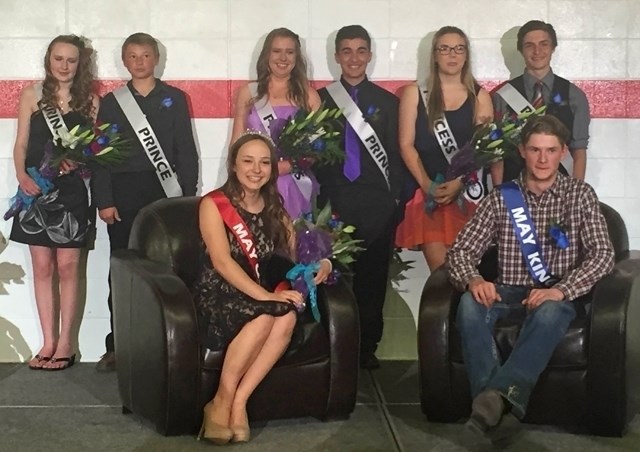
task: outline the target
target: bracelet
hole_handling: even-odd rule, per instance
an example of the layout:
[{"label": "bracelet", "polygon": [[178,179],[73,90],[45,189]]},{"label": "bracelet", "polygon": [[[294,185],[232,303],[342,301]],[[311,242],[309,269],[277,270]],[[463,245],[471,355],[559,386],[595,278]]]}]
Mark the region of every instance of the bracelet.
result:
[{"label": "bracelet", "polygon": [[331,260],[327,258],[324,258],[319,261],[321,264],[321,262],[326,261],[329,263],[330,268],[329,272],[331,272],[333,270],[333,266]]}]

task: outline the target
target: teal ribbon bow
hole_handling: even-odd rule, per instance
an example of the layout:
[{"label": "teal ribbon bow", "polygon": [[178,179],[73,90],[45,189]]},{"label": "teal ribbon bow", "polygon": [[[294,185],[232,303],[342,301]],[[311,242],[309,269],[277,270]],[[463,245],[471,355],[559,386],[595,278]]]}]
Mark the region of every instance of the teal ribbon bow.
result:
[{"label": "teal ribbon bow", "polygon": [[316,321],[320,321],[320,315],[317,303],[317,287],[314,281],[314,276],[320,268],[320,262],[309,264],[303,264],[299,263],[297,264],[287,272],[286,277],[292,284],[300,278],[303,278],[309,293],[309,300],[313,317]]}]

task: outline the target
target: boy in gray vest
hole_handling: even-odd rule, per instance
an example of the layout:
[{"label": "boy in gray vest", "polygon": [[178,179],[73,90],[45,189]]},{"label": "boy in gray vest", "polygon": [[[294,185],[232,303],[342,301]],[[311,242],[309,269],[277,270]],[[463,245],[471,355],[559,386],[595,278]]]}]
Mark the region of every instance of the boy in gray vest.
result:
[{"label": "boy in gray vest", "polygon": [[[550,65],[552,56],[558,43],[555,31],[552,25],[538,20],[531,20],[521,27],[517,35],[517,48],[524,58],[525,66],[524,74],[509,81],[497,88],[492,94],[494,109],[498,118],[506,113],[516,114],[526,109],[537,108],[546,104],[546,113],[557,117],[570,132],[568,147],[573,160],[572,176],[584,180],[586,169],[586,149],[588,145],[590,116],[588,101],[583,91],[571,82],[554,74]],[[516,155],[504,161],[504,182],[517,178],[524,165],[523,159]],[[561,166],[560,171],[567,175],[565,168]]]}]

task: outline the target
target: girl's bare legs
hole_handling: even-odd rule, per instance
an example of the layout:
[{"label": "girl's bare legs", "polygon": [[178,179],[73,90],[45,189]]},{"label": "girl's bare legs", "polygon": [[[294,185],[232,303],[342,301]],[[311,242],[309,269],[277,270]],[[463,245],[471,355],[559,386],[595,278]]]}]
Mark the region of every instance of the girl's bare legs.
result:
[{"label": "girl's bare legs", "polygon": [[[78,278],[79,262],[81,250],[77,248],[59,248],[56,255],[60,293],[60,330],[58,344],[54,356],[56,358],[67,358],[73,356],[73,343],[72,336],[77,314],[78,282]],[[66,362],[45,363],[44,368],[63,367],[69,364]]]},{"label": "girl's bare legs", "polygon": [[[51,358],[55,352],[58,344],[57,315],[58,311],[54,303],[52,280],[54,269],[54,256],[55,250],[48,247],[31,245],[29,248],[33,268],[34,288],[37,309],[43,336],[44,343],[38,354],[38,356]],[[29,361],[29,366],[34,367],[42,367],[46,361],[39,361],[34,357]]]},{"label": "girl's bare legs", "polygon": [[278,360],[284,353],[289,345],[296,322],[296,315],[293,311],[281,317],[276,317],[270,332],[262,348],[251,364],[242,378],[235,394],[232,406],[230,422],[230,426],[248,426],[248,420],[246,412],[246,405],[249,398],[258,385],[262,381]]},{"label": "girl's bare legs", "polygon": [[274,323],[274,317],[267,315],[261,315],[246,324],[228,346],[223,364],[220,381],[217,392],[211,402],[211,409],[205,413],[214,423],[224,426],[228,426],[231,413],[231,408],[236,391],[241,379],[262,348],[269,334]]}]

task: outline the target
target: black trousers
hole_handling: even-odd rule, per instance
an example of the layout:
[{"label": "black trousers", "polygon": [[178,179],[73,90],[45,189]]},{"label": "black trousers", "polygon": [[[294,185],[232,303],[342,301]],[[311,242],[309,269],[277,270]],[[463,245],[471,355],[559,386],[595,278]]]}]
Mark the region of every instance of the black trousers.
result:
[{"label": "black trousers", "polygon": [[[167,197],[155,173],[148,171],[140,172],[112,173],[112,188],[115,207],[117,208],[121,221],[117,221],[107,227],[110,243],[110,252],[121,249],[127,249],[132,226],[137,213],[145,206],[152,202]],[[107,301],[110,313],[110,331],[104,340],[107,352],[115,352],[113,332],[113,311],[111,289],[111,279],[109,274],[108,280],[109,286],[109,292]]]},{"label": "black trousers", "polygon": [[373,353],[382,337],[383,331],[383,307],[386,296],[389,268],[393,247],[393,242],[395,230],[395,221],[390,221],[383,233],[366,245],[366,249],[358,255],[357,259],[353,266],[353,289],[358,306],[361,335],[360,351],[362,355]]}]

